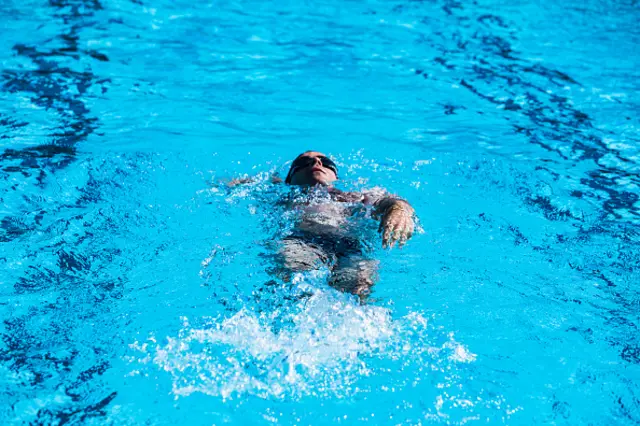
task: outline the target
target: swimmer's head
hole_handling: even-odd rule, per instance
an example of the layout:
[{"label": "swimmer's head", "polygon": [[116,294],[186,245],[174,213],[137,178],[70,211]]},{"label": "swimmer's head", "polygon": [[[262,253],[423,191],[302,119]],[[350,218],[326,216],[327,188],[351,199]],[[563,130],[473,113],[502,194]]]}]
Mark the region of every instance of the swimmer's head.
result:
[{"label": "swimmer's head", "polygon": [[330,185],[338,179],[337,174],[337,167],[334,162],[322,153],[314,151],[306,151],[298,156],[293,162],[284,183],[295,185]]}]

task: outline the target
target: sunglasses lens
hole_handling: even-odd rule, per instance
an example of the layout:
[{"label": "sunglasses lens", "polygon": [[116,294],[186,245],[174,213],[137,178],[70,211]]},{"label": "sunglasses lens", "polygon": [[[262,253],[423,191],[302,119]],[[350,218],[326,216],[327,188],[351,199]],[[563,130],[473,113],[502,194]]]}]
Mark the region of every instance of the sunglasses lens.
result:
[{"label": "sunglasses lens", "polygon": [[303,168],[309,166],[315,161],[311,158],[307,157],[302,157],[294,162],[291,167],[293,168],[291,169]]},{"label": "sunglasses lens", "polygon": [[332,170],[337,176],[337,167],[335,163],[330,159],[326,157],[320,157],[321,160],[323,165],[324,166]]},{"label": "sunglasses lens", "polygon": [[290,180],[293,175],[300,169],[308,167],[312,165],[316,162],[315,158],[319,158],[324,168],[325,167],[333,171],[337,177],[338,171],[337,166],[332,160],[327,157],[323,156],[317,157],[303,157],[299,158],[292,163],[287,179]]}]

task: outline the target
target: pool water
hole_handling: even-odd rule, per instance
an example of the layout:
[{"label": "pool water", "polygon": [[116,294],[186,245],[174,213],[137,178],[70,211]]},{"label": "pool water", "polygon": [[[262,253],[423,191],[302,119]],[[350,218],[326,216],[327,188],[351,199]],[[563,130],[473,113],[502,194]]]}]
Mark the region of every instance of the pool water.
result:
[{"label": "pool water", "polygon": [[[0,8],[0,203],[0,423],[8,425],[331,424],[638,424],[640,420],[640,189],[640,69],[638,59],[640,6],[634,0],[508,2],[485,1],[235,2],[54,0],[3,2]],[[382,187],[411,201],[419,218],[418,231],[404,249],[383,250],[373,222],[362,225],[380,265],[378,280],[367,303],[329,287],[326,269],[297,274],[289,284],[272,277],[274,242],[290,228],[292,217],[277,204],[289,189],[269,183],[272,173],[286,174],[289,160],[309,148],[330,154],[340,168],[340,189],[355,190]],[[252,183],[230,189],[223,183],[240,176],[255,177]]]}]

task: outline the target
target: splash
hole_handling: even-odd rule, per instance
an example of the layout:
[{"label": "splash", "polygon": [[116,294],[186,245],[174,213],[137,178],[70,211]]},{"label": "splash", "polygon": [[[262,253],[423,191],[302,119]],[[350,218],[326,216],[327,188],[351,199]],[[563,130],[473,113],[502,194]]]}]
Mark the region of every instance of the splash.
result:
[{"label": "splash", "polygon": [[154,337],[144,344],[136,342],[130,347],[142,353],[135,361],[156,366],[172,376],[174,396],[183,397],[197,392],[226,399],[250,394],[263,398],[296,399],[308,395],[332,398],[345,398],[358,391],[357,382],[385,371],[384,365],[390,362],[399,368],[429,365],[424,371],[446,370],[445,364],[474,362],[475,356],[467,348],[455,341],[452,333],[444,333],[432,326],[424,314],[414,312],[397,319],[393,318],[391,310],[378,306],[359,304],[354,297],[336,291],[321,283],[320,272],[298,275],[293,281],[298,294],[306,294],[290,309],[282,308],[267,312],[259,312],[246,307],[229,317],[197,319],[199,326],[193,326],[188,318],[183,317],[183,327],[176,337],[167,337],[165,343],[158,343]]}]

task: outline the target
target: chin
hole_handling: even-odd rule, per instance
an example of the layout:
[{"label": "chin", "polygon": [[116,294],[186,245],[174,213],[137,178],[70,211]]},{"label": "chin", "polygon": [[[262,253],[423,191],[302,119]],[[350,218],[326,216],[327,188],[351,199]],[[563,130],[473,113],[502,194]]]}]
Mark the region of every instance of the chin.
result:
[{"label": "chin", "polygon": [[330,183],[323,179],[312,179],[308,181],[307,185],[312,186],[320,185],[325,186],[329,185]]},{"label": "chin", "polygon": [[335,181],[327,177],[325,173],[318,172],[318,176],[314,175],[311,180],[313,182],[312,185],[320,184],[323,185],[330,185]]}]

